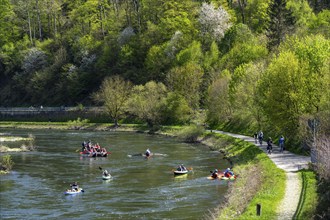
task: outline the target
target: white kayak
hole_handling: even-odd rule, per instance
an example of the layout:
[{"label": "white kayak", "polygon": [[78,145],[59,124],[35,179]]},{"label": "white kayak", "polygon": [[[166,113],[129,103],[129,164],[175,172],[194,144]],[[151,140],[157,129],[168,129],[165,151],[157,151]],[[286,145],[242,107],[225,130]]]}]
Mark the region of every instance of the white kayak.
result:
[{"label": "white kayak", "polygon": [[79,188],[78,191],[72,190],[68,190],[63,193],[66,195],[71,195],[78,194],[83,192],[85,191],[81,188]]},{"label": "white kayak", "polygon": [[188,170],[181,171],[177,170],[175,170],[174,173],[174,175],[183,175],[188,173]]},{"label": "white kayak", "polygon": [[106,177],[106,175],[102,175],[102,179],[105,180],[110,180],[111,179],[111,175],[107,175]]}]

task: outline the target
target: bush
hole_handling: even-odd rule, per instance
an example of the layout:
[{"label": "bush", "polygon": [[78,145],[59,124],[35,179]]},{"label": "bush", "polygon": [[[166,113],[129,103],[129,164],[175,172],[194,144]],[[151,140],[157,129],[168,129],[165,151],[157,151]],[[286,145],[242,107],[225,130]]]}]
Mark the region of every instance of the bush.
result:
[{"label": "bush", "polygon": [[10,171],[12,168],[14,164],[14,162],[12,160],[11,155],[4,155],[2,158],[1,163],[1,167],[5,169],[5,171]]},{"label": "bush", "polygon": [[204,127],[200,125],[191,125],[185,128],[178,134],[179,138],[182,138],[185,142],[190,143],[194,143],[198,141],[198,137],[202,136],[204,132]]}]

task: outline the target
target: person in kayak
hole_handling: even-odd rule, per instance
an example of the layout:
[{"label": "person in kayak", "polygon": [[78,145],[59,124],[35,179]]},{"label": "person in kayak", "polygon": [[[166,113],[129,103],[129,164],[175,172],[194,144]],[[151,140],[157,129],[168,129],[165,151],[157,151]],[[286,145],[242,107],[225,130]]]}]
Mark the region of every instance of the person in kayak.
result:
[{"label": "person in kayak", "polygon": [[151,154],[151,152],[149,148],[148,148],[145,153],[146,157],[149,157]]},{"label": "person in kayak", "polygon": [[225,172],[224,171],[224,176],[227,177],[235,176],[234,175],[234,173],[232,172],[230,168],[227,168]]},{"label": "person in kayak", "polygon": [[110,175],[107,170],[104,170],[103,175],[105,176],[109,176]]},{"label": "person in kayak", "polygon": [[212,171],[211,177],[215,179],[218,178],[218,174],[219,176],[218,171],[216,168],[213,172]]},{"label": "person in kayak", "polygon": [[78,191],[79,187],[77,182],[73,182],[75,183],[70,184],[72,192],[73,191]]},{"label": "person in kayak", "polygon": [[176,169],[179,171],[185,171],[188,169],[182,164]]}]

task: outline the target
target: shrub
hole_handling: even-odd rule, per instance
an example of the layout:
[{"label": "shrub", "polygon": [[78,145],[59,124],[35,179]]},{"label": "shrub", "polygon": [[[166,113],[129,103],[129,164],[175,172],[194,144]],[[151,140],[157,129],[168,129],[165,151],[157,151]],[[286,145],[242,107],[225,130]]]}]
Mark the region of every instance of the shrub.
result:
[{"label": "shrub", "polygon": [[14,164],[14,162],[12,160],[11,155],[5,155],[2,157],[1,166],[1,167],[5,168],[6,171],[10,171],[12,168]]}]

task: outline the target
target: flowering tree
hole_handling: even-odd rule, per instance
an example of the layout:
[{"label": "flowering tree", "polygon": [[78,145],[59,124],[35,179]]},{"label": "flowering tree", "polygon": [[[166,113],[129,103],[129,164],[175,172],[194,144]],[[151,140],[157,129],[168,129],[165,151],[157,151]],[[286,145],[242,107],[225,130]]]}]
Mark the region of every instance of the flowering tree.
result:
[{"label": "flowering tree", "polygon": [[201,25],[201,32],[205,35],[209,35],[214,39],[218,41],[224,36],[226,30],[230,28],[231,26],[230,20],[230,16],[225,9],[224,10],[221,6],[217,9],[216,10],[211,2],[211,4],[203,3],[200,12],[199,17],[199,21]]}]

